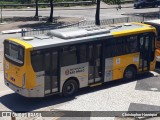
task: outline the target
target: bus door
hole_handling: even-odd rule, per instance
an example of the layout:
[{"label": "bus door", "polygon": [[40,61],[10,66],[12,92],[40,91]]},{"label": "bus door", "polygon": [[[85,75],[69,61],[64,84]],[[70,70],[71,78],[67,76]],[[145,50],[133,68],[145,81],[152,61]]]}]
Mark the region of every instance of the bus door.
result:
[{"label": "bus door", "polygon": [[92,43],[94,44],[89,44],[89,57],[88,55],[89,59],[89,84],[97,83],[98,82],[102,81],[102,44],[100,43],[96,44],[98,43]]},{"label": "bus door", "polygon": [[142,34],[140,37],[140,60],[139,67],[142,73],[144,71],[149,71],[150,69],[151,54],[152,48],[151,49],[152,44],[151,37],[149,33],[145,34]]},{"label": "bus door", "polygon": [[58,77],[59,79],[58,74],[58,53],[57,51],[53,51],[48,53],[47,54],[46,52],[44,61],[45,65],[44,64],[45,68],[45,95],[50,94],[57,92],[58,92]]}]

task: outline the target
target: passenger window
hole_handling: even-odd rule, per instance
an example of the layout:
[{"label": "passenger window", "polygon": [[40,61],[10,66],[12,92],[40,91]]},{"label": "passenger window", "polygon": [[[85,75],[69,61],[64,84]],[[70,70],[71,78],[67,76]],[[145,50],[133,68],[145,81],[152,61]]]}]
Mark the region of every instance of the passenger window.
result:
[{"label": "passenger window", "polygon": [[89,61],[92,61],[93,55],[93,46],[89,46]]},{"label": "passenger window", "polygon": [[66,46],[62,48],[61,49],[61,66],[67,66],[77,64],[77,50],[75,46]]},{"label": "passenger window", "polygon": [[126,50],[125,41],[126,38],[124,37],[118,37],[120,38],[116,38],[114,41],[114,46],[113,53],[114,51],[114,56],[119,56],[125,54],[125,48]]},{"label": "passenger window", "polygon": [[43,60],[43,54],[41,52],[37,51],[38,52],[32,52],[31,56],[31,60],[32,66],[35,72],[43,71],[44,69],[43,63],[44,65]]},{"label": "passenger window", "polygon": [[133,53],[138,52],[138,36],[128,36],[126,42],[126,53]]},{"label": "passenger window", "polygon": [[105,57],[107,58],[115,56],[114,55],[114,51],[113,53],[114,47],[114,46],[113,42],[114,44],[113,39],[108,39],[107,41],[106,39],[105,46]]},{"label": "passenger window", "polygon": [[53,75],[57,75],[57,68],[58,60],[57,62],[58,54],[57,52],[53,52],[52,55],[52,71]]},{"label": "passenger window", "polygon": [[95,50],[96,48],[95,55],[95,59],[102,57],[101,56],[101,44],[99,44],[94,47],[96,47]]},{"label": "passenger window", "polygon": [[133,53],[138,52],[139,48],[138,50],[138,36],[129,36],[127,37],[120,37],[106,40],[105,45],[105,54],[106,58],[111,57],[123,55]]},{"label": "passenger window", "polygon": [[146,39],[145,44],[145,50],[148,51],[149,45],[149,36],[146,36],[145,39]]},{"label": "passenger window", "polygon": [[50,53],[46,53],[45,56],[45,63],[44,67],[45,71],[49,71],[50,69]]},{"label": "passenger window", "polygon": [[86,47],[87,49],[86,45],[80,45],[79,48],[78,53],[79,51],[78,55],[79,55],[78,61],[79,59],[79,63],[83,63],[87,61],[87,51]]}]

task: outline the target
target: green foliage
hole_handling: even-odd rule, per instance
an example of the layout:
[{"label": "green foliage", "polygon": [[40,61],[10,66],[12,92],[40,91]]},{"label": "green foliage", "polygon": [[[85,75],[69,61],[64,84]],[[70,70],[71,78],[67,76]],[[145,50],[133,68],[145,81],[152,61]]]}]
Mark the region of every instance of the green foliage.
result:
[{"label": "green foliage", "polygon": [[[12,4],[18,4],[16,3],[25,4],[33,3],[36,1],[34,0],[0,0],[0,3],[7,4],[7,3]],[[85,0],[54,0],[52,1],[61,2],[65,2],[78,1],[87,1]],[[38,0],[39,3],[49,3],[49,0]]]},{"label": "green foliage", "polygon": [[19,2],[13,1],[14,2],[10,1],[0,1],[1,4],[19,4]]},{"label": "green foliage", "polygon": [[[0,4],[34,4],[35,2],[35,0],[0,0]],[[95,2],[97,0],[53,0],[53,2],[70,2],[75,1],[73,2],[80,1],[91,1]],[[3,8],[22,8],[26,6],[24,6],[3,6]],[[49,3],[50,0],[38,0],[38,3]],[[73,6],[75,5],[68,4],[64,4],[63,7],[66,7]],[[43,5],[45,6],[40,6],[38,7],[45,8],[49,6],[47,6]],[[82,5],[84,4],[79,4]],[[63,5],[58,5],[61,6]]]},{"label": "green foliage", "polygon": [[[35,3],[35,0],[0,0],[0,3],[5,4],[24,4]],[[75,1],[73,2],[80,1],[89,1],[87,0],[54,0],[52,1],[59,2],[70,2]],[[49,3],[49,0],[38,0],[38,3]],[[107,2],[109,1],[113,1],[111,0],[103,0]],[[88,0],[90,1],[94,1],[94,2],[97,0]]]},{"label": "green foliage", "polygon": [[118,4],[124,1],[125,0],[103,0],[103,2],[111,4]]}]

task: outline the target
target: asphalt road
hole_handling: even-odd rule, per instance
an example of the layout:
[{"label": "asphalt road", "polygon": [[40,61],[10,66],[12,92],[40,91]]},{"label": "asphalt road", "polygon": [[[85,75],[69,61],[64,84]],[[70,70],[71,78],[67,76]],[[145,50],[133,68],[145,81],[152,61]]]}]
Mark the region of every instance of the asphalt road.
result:
[{"label": "asphalt road", "polygon": [[[159,8],[151,8],[135,9],[133,8],[133,4],[126,4],[122,5],[122,9],[116,10],[117,5],[107,5],[103,3],[101,4],[100,17],[101,19],[116,18],[122,17],[123,15],[121,14],[135,13],[152,12],[159,11]],[[55,7],[54,10],[54,16],[72,17],[78,17],[86,18],[88,20],[94,20],[95,18],[95,11],[96,6],[77,6],[73,7],[63,7],[59,8]],[[3,17],[10,17],[25,16],[23,17],[30,16],[34,16],[35,14],[34,10],[36,9],[32,8],[24,9],[16,9],[18,10],[12,9],[4,9],[2,13],[3,15]],[[49,16],[50,14],[50,9],[48,8],[43,8],[39,9],[39,15],[44,16]]]},{"label": "asphalt road", "polygon": [[[22,119],[31,120],[43,120],[43,119],[47,120],[60,119],[58,120],[65,119],[69,119],[78,120],[83,119],[90,120],[88,119],[95,120],[99,119],[102,120],[119,120],[123,118],[115,118],[108,114],[109,118],[105,116],[108,113],[104,113],[105,117],[100,117],[101,112],[96,113],[93,111],[160,111],[160,80],[159,71],[145,74],[138,76],[137,80],[129,82],[116,81],[109,83],[107,83],[101,86],[90,88],[81,89],[74,98],[62,98],[57,95],[44,98],[30,99],[21,96],[15,93],[4,85],[3,78],[3,71],[2,67],[3,61],[3,46],[2,44],[4,39],[8,37],[19,37],[21,34],[9,34],[5,35],[0,35],[0,111],[56,111],[60,111],[64,110],[69,111],[85,111],[89,111],[89,117],[77,118],[68,118],[60,117],[60,114],[59,117],[33,118],[16,118],[19,120],[24,120]],[[54,14],[57,16],[78,17],[83,17],[89,20],[93,20],[95,12],[95,7],[93,6],[86,9],[86,7],[82,7],[76,6],[78,7],[64,8],[55,8]],[[104,9],[101,10],[101,18],[103,19],[119,17],[123,17],[122,13],[130,13],[139,12],[139,13],[151,11],[156,11],[160,9],[154,8],[136,10],[132,8],[122,8],[121,10],[111,9],[105,9],[110,6],[104,5],[103,6]],[[29,10],[22,10],[24,11],[16,10],[7,10],[3,12],[3,16],[7,17],[7,16],[11,17],[16,16],[33,16],[35,11]],[[39,14],[45,16],[49,14],[48,9],[42,9]],[[7,117],[5,118],[0,118],[0,120],[5,120],[11,119]],[[148,118],[153,120],[160,119],[159,116],[155,118]],[[128,120],[133,120],[133,118],[128,118]]]}]

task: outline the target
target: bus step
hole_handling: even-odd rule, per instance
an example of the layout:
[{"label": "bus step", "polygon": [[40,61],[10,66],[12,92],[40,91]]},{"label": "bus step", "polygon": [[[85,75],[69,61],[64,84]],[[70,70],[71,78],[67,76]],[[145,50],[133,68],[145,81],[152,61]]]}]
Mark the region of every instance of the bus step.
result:
[{"label": "bus step", "polygon": [[91,87],[93,87],[101,85],[103,83],[97,83],[89,85]]}]

